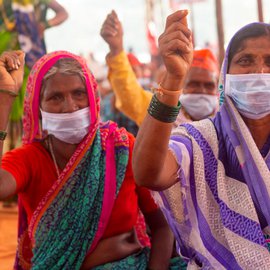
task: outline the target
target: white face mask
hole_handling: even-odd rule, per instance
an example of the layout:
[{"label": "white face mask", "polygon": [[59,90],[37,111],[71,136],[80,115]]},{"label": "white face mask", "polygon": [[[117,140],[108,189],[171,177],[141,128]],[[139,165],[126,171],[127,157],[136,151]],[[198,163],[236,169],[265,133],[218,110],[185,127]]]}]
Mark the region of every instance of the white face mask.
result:
[{"label": "white face mask", "polygon": [[182,94],[179,99],[181,104],[189,115],[191,116],[193,120],[200,120],[205,118],[211,115],[217,107],[218,103],[218,98],[216,95],[200,94]]},{"label": "white face mask", "polygon": [[43,130],[47,130],[49,135],[50,133],[60,140],[67,143],[72,144],[77,144],[81,142],[84,137],[88,134],[90,123],[90,108],[86,106],[86,108],[76,111],[72,113],[51,113],[45,112],[40,109],[42,117],[42,126]]},{"label": "white face mask", "polygon": [[270,113],[270,74],[265,74],[259,73],[257,74],[244,74],[236,75],[226,74],[225,90],[225,94],[231,97],[238,111],[244,116],[251,119],[258,119],[262,118]]}]

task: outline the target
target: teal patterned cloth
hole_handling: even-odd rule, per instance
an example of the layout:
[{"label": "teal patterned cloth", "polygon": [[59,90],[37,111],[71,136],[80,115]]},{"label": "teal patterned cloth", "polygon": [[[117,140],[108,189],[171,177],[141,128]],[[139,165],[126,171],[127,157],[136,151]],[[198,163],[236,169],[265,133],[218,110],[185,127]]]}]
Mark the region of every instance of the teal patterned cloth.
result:
[{"label": "teal patterned cloth", "polygon": [[[147,269],[147,264],[149,259],[150,253],[150,249],[147,247],[135,254],[129,256],[121,260],[99,266],[92,268],[92,270],[128,270],[126,269],[133,270],[143,270]],[[179,257],[171,258],[169,270],[186,270],[187,268],[187,264]]]},{"label": "teal patterned cloth", "polygon": [[[35,245],[33,249],[32,268],[34,270],[48,269],[52,270],[77,269],[79,270],[86,255],[93,242],[97,231],[103,204],[105,180],[105,160],[106,156],[101,144],[101,137],[100,130],[98,130],[92,146],[90,147],[65,184],[46,210],[39,222],[35,236]],[[124,178],[128,159],[129,149],[120,144],[120,147],[115,147],[116,173],[117,186],[115,197],[116,197]],[[105,124],[101,129],[108,129],[110,124],[108,121],[108,128]]]}]

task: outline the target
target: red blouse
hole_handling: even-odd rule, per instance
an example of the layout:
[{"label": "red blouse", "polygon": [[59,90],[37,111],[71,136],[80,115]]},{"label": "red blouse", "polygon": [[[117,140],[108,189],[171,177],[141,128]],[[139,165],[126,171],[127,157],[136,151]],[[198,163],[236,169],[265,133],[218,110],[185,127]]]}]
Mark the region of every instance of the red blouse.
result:
[{"label": "red blouse", "polygon": [[[30,221],[33,213],[41,200],[46,194],[54,182],[57,178],[56,170],[53,161],[45,148],[40,143],[36,142],[21,147],[5,154],[2,160],[2,168],[13,175],[17,184],[17,191],[27,212],[28,222]],[[132,151],[134,143],[134,137],[129,134],[130,144],[130,151],[128,164],[126,174],[122,186],[116,199],[108,225],[103,236],[104,238],[130,231],[136,223],[138,212],[138,206],[145,213],[155,210],[157,207],[150,194],[146,188],[136,187],[133,175],[131,162],[132,158]]]}]

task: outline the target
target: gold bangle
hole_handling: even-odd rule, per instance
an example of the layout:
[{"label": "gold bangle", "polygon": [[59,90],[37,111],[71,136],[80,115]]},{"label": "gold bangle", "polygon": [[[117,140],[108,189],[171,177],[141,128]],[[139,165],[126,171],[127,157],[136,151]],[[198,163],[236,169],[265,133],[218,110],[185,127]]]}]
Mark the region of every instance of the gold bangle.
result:
[{"label": "gold bangle", "polygon": [[178,95],[182,93],[182,89],[180,90],[168,90],[163,88],[159,82],[158,88],[151,88],[152,92],[159,94],[161,96],[165,95],[172,96]]},{"label": "gold bangle", "polygon": [[7,135],[7,132],[3,131],[0,130],[0,141],[4,141]]},{"label": "gold bangle", "polygon": [[7,90],[0,89],[0,93],[4,93],[9,95],[13,97],[17,97],[19,95],[11,91]]}]

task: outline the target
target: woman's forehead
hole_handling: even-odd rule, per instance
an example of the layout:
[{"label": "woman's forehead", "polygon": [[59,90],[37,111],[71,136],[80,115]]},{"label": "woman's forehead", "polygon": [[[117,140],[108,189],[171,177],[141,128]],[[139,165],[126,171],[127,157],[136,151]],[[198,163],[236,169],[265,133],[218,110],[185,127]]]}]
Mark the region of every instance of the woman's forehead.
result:
[{"label": "woman's forehead", "polygon": [[85,86],[85,83],[79,75],[80,74],[66,74],[58,72],[49,78],[48,79],[46,83],[46,86],[60,86],[68,88],[72,87],[75,85]]},{"label": "woman's forehead", "polygon": [[268,54],[270,54],[270,36],[263,36],[259,37],[254,37],[248,38],[243,41],[241,45],[235,53],[236,54],[240,54],[238,53],[244,52],[252,54],[256,54],[262,52]]}]

